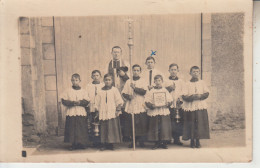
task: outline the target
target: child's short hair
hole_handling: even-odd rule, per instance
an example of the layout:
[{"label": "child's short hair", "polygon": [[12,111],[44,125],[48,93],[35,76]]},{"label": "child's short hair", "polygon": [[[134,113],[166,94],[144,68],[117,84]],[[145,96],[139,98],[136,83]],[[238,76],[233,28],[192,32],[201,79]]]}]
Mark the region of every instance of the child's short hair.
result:
[{"label": "child's short hair", "polygon": [[169,69],[172,67],[176,66],[177,68],[178,69],[179,69],[178,64],[174,63],[173,63],[169,65]]},{"label": "child's short hair", "polygon": [[190,69],[190,73],[191,73],[193,69],[199,69],[199,70],[201,69],[197,66],[192,66]]},{"label": "child's short hair", "polygon": [[71,78],[76,78],[80,80],[80,75],[78,73],[74,73]]},{"label": "child's short hair", "polygon": [[126,66],[122,66],[121,68],[120,66],[117,70],[118,73],[120,70],[121,70],[126,73],[128,71],[128,67]]},{"label": "child's short hair", "polygon": [[109,73],[108,73],[104,75],[104,79],[108,77],[111,77],[113,80],[113,75]]},{"label": "child's short hair", "polygon": [[93,70],[91,74],[94,75],[92,74],[99,73],[101,77],[101,72],[98,70]]},{"label": "child's short hair", "polygon": [[113,46],[115,47],[112,47],[112,52],[113,50],[113,49],[117,48],[121,50],[122,51],[121,47],[117,46]]},{"label": "child's short hair", "polygon": [[153,60],[155,63],[155,58],[152,56],[150,56],[146,58],[146,62],[149,60]]},{"label": "child's short hair", "polygon": [[159,79],[161,79],[163,82],[163,78],[162,75],[155,75],[154,78],[154,80]]},{"label": "child's short hair", "polygon": [[136,68],[134,67],[139,67],[141,72],[142,70],[142,69],[140,65],[136,64],[132,66],[132,69]]}]

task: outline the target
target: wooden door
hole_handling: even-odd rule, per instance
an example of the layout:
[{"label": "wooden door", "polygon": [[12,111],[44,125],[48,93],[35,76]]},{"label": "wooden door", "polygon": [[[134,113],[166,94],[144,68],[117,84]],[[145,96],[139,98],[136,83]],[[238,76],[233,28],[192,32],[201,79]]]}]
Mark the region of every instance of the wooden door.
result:
[{"label": "wooden door", "polygon": [[[127,44],[128,39],[128,25],[127,20],[129,16],[90,16],[86,17],[54,17],[55,39],[56,61],[57,74],[58,96],[59,100],[62,93],[72,85],[70,81],[72,73],[80,73],[82,80],[82,87],[85,87],[87,83],[91,82],[91,71],[98,68],[104,75],[106,66],[111,57],[111,48],[117,45],[121,47],[123,51],[123,59],[128,59],[129,51]],[[145,58],[151,54],[151,50],[157,51],[155,57],[157,61],[156,67],[168,77],[168,67],[170,63],[177,63],[180,68],[180,76],[185,80],[189,80],[189,68],[193,65],[201,66],[201,19],[200,14],[179,14],[177,15],[156,15],[130,16],[134,21],[133,23],[134,41],[133,64],[137,63],[145,69]],[[65,113],[62,109],[59,125],[62,129],[64,127]]]}]

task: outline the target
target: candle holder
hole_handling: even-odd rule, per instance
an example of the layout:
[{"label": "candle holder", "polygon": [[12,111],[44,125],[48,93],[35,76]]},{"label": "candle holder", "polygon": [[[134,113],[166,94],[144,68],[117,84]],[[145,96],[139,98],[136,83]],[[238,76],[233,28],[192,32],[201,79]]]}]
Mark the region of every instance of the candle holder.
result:
[{"label": "candle holder", "polygon": [[94,133],[94,136],[99,136],[99,131],[100,133],[99,128],[99,124],[100,126],[99,122],[94,122],[92,123],[94,126],[94,131],[93,129]]},{"label": "candle holder", "polygon": [[179,123],[181,118],[179,111],[181,107],[182,103],[178,97],[178,99],[176,103],[176,116],[175,117],[176,123]]}]

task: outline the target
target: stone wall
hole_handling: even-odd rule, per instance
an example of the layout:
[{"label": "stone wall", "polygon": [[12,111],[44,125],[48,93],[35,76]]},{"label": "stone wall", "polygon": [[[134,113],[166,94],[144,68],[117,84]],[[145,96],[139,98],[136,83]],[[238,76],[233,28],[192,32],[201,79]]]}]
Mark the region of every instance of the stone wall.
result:
[{"label": "stone wall", "polygon": [[23,139],[24,145],[30,145],[32,141],[38,143],[41,137],[45,136],[47,134],[56,134],[57,125],[58,125],[57,113],[56,76],[55,62],[54,41],[54,34],[53,19],[52,17],[44,18],[35,18],[21,17],[19,20],[20,42],[21,52],[22,89],[23,129]]},{"label": "stone wall", "polygon": [[[230,14],[211,14],[211,24],[205,27],[211,31],[211,39],[207,41],[204,40],[203,46],[211,48],[208,52],[203,52],[203,73],[206,81],[211,81],[211,95],[209,101],[209,108],[211,116],[211,126],[212,130],[220,130],[239,129],[245,127],[245,116],[244,93],[244,77],[243,36],[244,18],[244,14],[240,13],[234,13]],[[210,57],[207,56],[210,51]],[[205,32],[207,32],[204,28]]]}]

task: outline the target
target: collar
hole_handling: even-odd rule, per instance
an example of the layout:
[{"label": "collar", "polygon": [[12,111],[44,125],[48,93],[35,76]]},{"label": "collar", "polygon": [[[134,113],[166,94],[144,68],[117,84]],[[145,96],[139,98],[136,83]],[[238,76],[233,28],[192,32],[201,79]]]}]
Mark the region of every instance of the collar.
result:
[{"label": "collar", "polygon": [[133,78],[134,82],[135,81],[140,79],[140,76],[135,77],[134,75]]},{"label": "collar", "polygon": [[175,77],[170,76],[169,79],[172,80],[178,80],[179,79],[176,75]]},{"label": "collar", "polygon": [[112,61],[117,62],[121,61],[119,60],[121,59],[114,60],[116,59],[112,59]]},{"label": "collar", "polygon": [[197,78],[193,78],[189,81],[192,82],[196,82],[200,80]]},{"label": "collar", "polygon": [[71,87],[75,90],[80,90],[82,88],[79,86],[73,86]]},{"label": "collar", "polygon": [[100,81],[93,81],[92,84],[100,84]]},{"label": "collar", "polygon": [[155,86],[154,85],[154,89],[162,89],[162,86],[159,87]]},{"label": "collar", "polygon": [[101,89],[104,90],[109,90],[113,87],[111,86],[105,86]]}]

